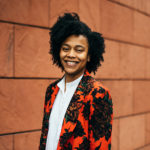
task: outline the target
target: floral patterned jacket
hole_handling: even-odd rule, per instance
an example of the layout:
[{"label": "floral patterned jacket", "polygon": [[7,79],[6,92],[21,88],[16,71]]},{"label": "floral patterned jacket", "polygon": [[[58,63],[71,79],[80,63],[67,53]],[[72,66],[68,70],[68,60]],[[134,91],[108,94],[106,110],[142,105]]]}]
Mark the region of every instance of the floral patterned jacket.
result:
[{"label": "floral patterned jacket", "polygon": [[[111,150],[111,141],[112,123],[113,115],[112,102],[111,97],[109,92],[102,84],[97,81],[86,71],[85,71],[84,75],[81,80],[74,94],[68,107],[64,118],[60,136],[58,145],[56,150]],[[59,89],[57,85],[59,80],[50,85],[47,89],[46,93],[44,109],[44,115],[43,122],[42,131],[39,150],[45,150],[46,142],[48,131],[49,122],[49,118],[55,98],[57,94]]]}]

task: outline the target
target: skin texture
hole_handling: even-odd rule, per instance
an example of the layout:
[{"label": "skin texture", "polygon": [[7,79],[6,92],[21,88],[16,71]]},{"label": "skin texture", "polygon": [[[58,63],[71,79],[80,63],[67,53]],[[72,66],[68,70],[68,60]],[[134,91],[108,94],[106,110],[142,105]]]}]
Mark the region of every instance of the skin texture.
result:
[{"label": "skin texture", "polygon": [[91,60],[90,59],[90,56],[88,54],[88,43],[87,38],[82,35],[76,36],[78,35],[72,35],[68,37],[63,43],[60,50],[60,60],[62,65],[65,72],[66,80],[66,82],[70,82],[76,79],[81,75],[84,73],[86,67],[87,61]]}]

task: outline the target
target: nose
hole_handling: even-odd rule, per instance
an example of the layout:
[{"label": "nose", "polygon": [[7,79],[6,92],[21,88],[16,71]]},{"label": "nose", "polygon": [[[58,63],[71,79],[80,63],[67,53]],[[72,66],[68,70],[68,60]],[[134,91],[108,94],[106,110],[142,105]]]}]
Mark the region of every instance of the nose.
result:
[{"label": "nose", "polygon": [[70,50],[67,55],[69,57],[74,58],[75,57],[75,53],[73,48],[71,49]]}]

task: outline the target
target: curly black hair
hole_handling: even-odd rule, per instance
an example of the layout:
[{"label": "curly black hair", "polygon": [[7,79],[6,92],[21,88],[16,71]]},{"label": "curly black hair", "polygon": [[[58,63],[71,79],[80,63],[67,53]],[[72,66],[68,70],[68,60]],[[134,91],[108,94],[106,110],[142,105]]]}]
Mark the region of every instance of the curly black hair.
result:
[{"label": "curly black hair", "polygon": [[90,61],[86,63],[86,69],[91,73],[92,71],[95,75],[95,71],[96,72],[98,67],[101,66],[101,61],[104,61],[103,56],[103,54],[105,51],[104,39],[100,33],[91,31],[91,30],[85,23],[81,22],[79,17],[77,13],[64,13],[64,15],[63,16],[59,16],[56,22],[50,29],[50,52],[49,52],[52,56],[53,63],[57,65],[63,70],[63,67],[60,60],[60,56],[59,56],[62,43],[70,36],[73,35],[82,35],[86,37],[88,41],[89,46],[88,51],[88,53],[90,57]]}]

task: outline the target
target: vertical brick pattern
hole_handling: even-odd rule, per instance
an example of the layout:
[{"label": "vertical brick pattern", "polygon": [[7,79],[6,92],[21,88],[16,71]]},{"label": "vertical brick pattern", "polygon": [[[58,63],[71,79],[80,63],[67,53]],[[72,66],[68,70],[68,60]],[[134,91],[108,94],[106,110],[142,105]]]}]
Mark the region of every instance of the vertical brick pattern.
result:
[{"label": "vertical brick pattern", "polygon": [[150,0],[95,0],[91,1],[87,0],[21,0],[0,0],[0,84],[0,150],[25,150],[30,149],[34,150],[38,149],[43,113],[43,107],[46,87],[52,82],[63,75],[63,72],[53,64],[52,57],[48,54],[49,50],[49,32],[48,28],[51,27],[59,15],[61,15],[65,12],[76,12],[80,15],[81,21],[87,23],[91,29],[102,33],[105,39],[105,46],[104,61],[94,77],[104,84],[110,91],[113,100],[114,108],[114,115],[112,137],[112,150],[132,150],[137,149],[142,150],[146,150],[150,149],[150,104],[149,100],[150,94],[150,41]]},{"label": "vertical brick pattern", "polygon": [[13,32],[14,34],[13,25],[6,24],[2,23],[0,23],[0,51],[1,55],[0,53],[0,76],[13,76],[13,55],[14,41],[14,37]]},{"label": "vertical brick pattern", "polygon": [[52,26],[56,20],[58,16],[63,14],[65,12],[78,12],[78,6],[79,8],[78,4],[78,0],[56,0],[58,1],[54,0],[50,0],[49,6],[50,8],[49,12],[50,14],[50,18],[49,22],[50,26]]},{"label": "vertical brick pattern", "polygon": [[14,149],[17,150],[26,150],[30,148],[32,150],[38,150],[39,144],[38,145],[40,138],[40,132],[31,132],[33,133],[28,133],[16,134],[14,137]]},{"label": "vertical brick pattern", "polygon": [[150,113],[146,114],[146,143],[149,144],[150,142]]},{"label": "vertical brick pattern", "polygon": [[113,124],[112,137],[112,150],[119,150],[119,146],[118,148],[119,142],[118,144],[119,140],[119,129],[118,131],[119,127],[119,119],[115,119],[114,121],[113,119]]},{"label": "vertical brick pattern", "polygon": [[132,8],[142,12],[143,13],[150,14],[150,1],[149,0],[145,1],[141,0],[110,0],[112,1],[119,2],[121,4],[125,5],[129,7],[133,7]]},{"label": "vertical brick pattern", "polygon": [[1,122],[0,129],[0,134],[3,134],[13,132],[17,132],[29,130],[33,130],[40,129],[41,125],[42,118],[43,108],[45,93],[46,88],[52,81],[51,82],[47,80],[37,80],[25,79],[27,80],[20,79],[14,80],[16,79],[1,79],[0,86],[1,95],[0,96],[0,109],[1,113],[0,122]]},{"label": "vertical brick pattern", "polygon": [[0,149],[3,150],[13,150],[13,135],[9,135],[5,136],[0,136]]},{"label": "vertical brick pattern", "polygon": [[14,22],[26,24],[36,25],[43,26],[48,26],[48,15],[49,17],[48,8],[49,0],[20,0],[8,0],[4,1],[0,0],[0,8],[1,12],[0,15],[0,19],[6,21]]},{"label": "vertical brick pattern", "polygon": [[[15,28],[15,76],[18,77],[59,77],[63,74],[61,74],[61,70],[57,68],[53,65],[51,57],[49,53],[49,32],[48,30],[44,30],[31,27],[27,27],[17,26]],[[52,70],[54,70],[56,68],[57,69],[54,73]]]},{"label": "vertical brick pattern", "polygon": [[126,7],[121,7],[121,6],[114,3],[112,3],[106,0],[101,0],[100,7],[100,25],[101,31],[104,35],[105,37],[115,39],[126,41],[132,41],[133,35],[133,11],[129,9],[124,8]]},{"label": "vertical brick pattern", "polygon": [[132,81],[103,81],[103,83],[109,90],[110,88],[112,99],[113,97],[114,112],[114,116],[117,117],[125,116],[133,114],[133,85]]},{"label": "vertical brick pattern", "polygon": [[[100,10],[100,1],[98,0],[94,0],[94,1],[92,4],[89,0],[85,0],[83,1],[79,1],[79,13],[82,20],[90,26],[92,30],[99,31],[100,31],[100,16],[99,18]],[[93,11],[88,11],[91,10]]]},{"label": "vertical brick pattern", "polygon": [[120,119],[120,129],[119,127],[120,131],[119,133],[120,139],[119,139],[120,141],[119,150],[133,150],[139,147],[140,147],[144,146],[145,142],[145,115],[137,115],[139,116],[128,117]]}]

